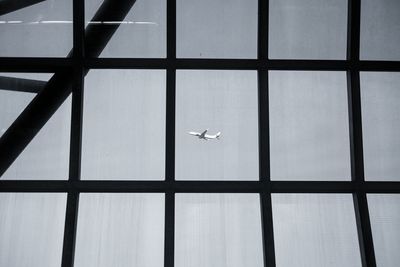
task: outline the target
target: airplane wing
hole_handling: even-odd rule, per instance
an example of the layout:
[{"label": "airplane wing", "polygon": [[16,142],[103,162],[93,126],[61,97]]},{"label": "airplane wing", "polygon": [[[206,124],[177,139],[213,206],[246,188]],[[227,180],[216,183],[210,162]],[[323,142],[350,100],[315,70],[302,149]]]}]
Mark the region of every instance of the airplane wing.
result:
[{"label": "airplane wing", "polygon": [[204,138],[208,130],[206,130],[204,131],[200,134],[200,137]]},{"label": "airplane wing", "polygon": [[196,136],[200,136],[201,134],[197,132],[188,132],[188,134]]}]

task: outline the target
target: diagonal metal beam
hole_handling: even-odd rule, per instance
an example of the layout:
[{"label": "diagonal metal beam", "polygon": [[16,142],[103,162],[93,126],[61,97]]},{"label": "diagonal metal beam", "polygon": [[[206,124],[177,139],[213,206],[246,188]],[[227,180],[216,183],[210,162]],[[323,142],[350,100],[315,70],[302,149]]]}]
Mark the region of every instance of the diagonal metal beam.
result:
[{"label": "diagonal metal beam", "polygon": [[[43,89],[31,102],[14,122],[3,135],[0,140],[0,177],[4,173],[30,142],[65,100],[71,92],[73,81],[73,74],[69,72],[60,72],[55,73]],[[90,48],[87,52],[86,56],[93,57],[99,56],[120,25],[113,24],[111,25],[91,25],[85,29],[85,42],[90,44]],[[110,20],[122,21],[128,13],[136,0],[115,1],[111,0],[105,0],[95,15],[92,20],[101,21],[112,21]],[[69,55],[73,54],[72,50]],[[87,69],[84,74],[87,74]]]},{"label": "diagonal metal beam", "polygon": [[45,1],[46,0],[2,0],[4,1],[0,1],[0,16],[3,15],[10,13],[29,6]]},{"label": "diagonal metal beam", "polygon": [[38,80],[20,78],[10,77],[0,76],[0,90],[16,91],[20,92],[35,93],[39,93],[45,86],[47,82]]},{"label": "diagonal metal beam", "polygon": [[[111,24],[91,24],[86,28],[85,35],[85,56],[89,58],[97,58],[103,50],[112,37],[115,32],[118,28],[120,24],[116,23]],[[97,12],[92,19],[92,21],[123,21],[125,17],[131,9],[134,4],[137,0],[121,0],[117,1],[105,0]]]}]

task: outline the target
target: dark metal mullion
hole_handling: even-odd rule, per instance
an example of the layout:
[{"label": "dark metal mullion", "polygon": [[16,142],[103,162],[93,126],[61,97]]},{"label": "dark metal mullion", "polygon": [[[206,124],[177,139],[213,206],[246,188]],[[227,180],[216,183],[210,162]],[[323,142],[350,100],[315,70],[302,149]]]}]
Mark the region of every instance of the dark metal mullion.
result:
[{"label": "dark metal mullion", "polygon": [[275,267],[275,251],[274,246],[273,223],[272,211],[271,194],[270,167],[270,157],[269,134],[269,120],[268,77],[268,71],[264,70],[258,70],[258,81],[259,121],[259,164],[260,182],[262,190],[260,196],[263,236],[264,262],[264,266],[269,267]]},{"label": "dark metal mullion", "polygon": [[350,63],[350,69],[347,73],[348,85],[349,121],[350,134],[351,172],[351,176],[356,188],[353,197],[361,258],[363,267],[376,267],[376,262],[372,237],[372,233],[369,215],[367,197],[364,188],[365,181],[364,177],[363,154],[362,129],[361,104],[359,64],[361,13],[361,0],[349,0],[348,9],[348,41],[347,58]]},{"label": "dark metal mullion", "polygon": [[[89,180],[72,181],[40,180],[0,180],[0,192],[70,192],[74,191],[81,192],[98,192],[96,193],[117,192],[125,193],[132,192],[154,192],[163,193],[167,192],[184,193],[260,193],[269,190],[273,193],[351,193],[355,191],[357,187],[356,182],[344,181],[269,181],[270,189],[258,181],[176,181],[172,184],[168,181],[117,181]],[[400,194],[400,182],[364,182],[360,190],[367,193],[386,194]]]},{"label": "dark metal mullion", "polygon": [[[84,68],[84,38],[85,34],[84,15],[84,1],[80,0],[73,0],[73,49],[71,54],[74,63],[72,96],[70,154],[69,169],[69,176],[68,183],[71,189],[74,181],[80,181],[81,165],[82,126],[83,114],[83,92],[85,71]],[[75,189],[68,192],[64,233],[62,261],[61,267],[73,267],[74,263],[75,247],[77,225],[79,204],[79,192]]]},{"label": "dark metal mullion", "polygon": [[348,72],[349,102],[350,132],[351,156],[352,180],[355,184],[355,191],[353,195],[359,241],[363,267],[376,267],[376,262],[372,237],[372,233],[369,215],[367,197],[366,197],[364,173],[363,158],[362,128],[361,109],[360,82],[359,71],[353,70]]},{"label": "dark metal mullion", "polygon": [[175,193],[172,189],[175,182],[175,89],[176,69],[167,69],[166,102],[166,134],[165,169],[165,178],[166,182],[165,195],[165,226],[164,257],[164,267],[174,267],[174,234],[175,200]]},{"label": "dark metal mullion", "polygon": [[[175,182],[175,95],[176,73],[176,69],[174,64],[169,64],[166,69],[166,134],[165,169],[165,182],[166,184],[165,197],[164,246],[164,267],[174,267],[174,256],[175,246],[174,242],[175,232],[175,193],[172,189]],[[166,46],[167,56],[166,62],[174,62],[176,58],[176,0],[167,0],[167,42]]]},{"label": "dark metal mullion", "polygon": [[268,42],[269,20],[269,0],[258,0],[258,43],[257,47],[258,61],[258,114],[259,118],[258,122],[259,136],[259,182],[261,186],[260,200],[262,221],[261,220],[263,237],[264,265],[266,267],[275,267],[275,255],[273,229],[272,206],[271,200],[270,173],[270,155],[269,132],[269,110],[268,87]]},{"label": "dark metal mullion", "polygon": [[[346,71],[352,68],[364,71],[373,71],[400,72],[400,61],[370,61],[366,60],[353,62],[342,60],[287,60],[265,59],[261,60],[255,59],[195,59],[185,58],[177,59],[155,58],[85,58],[85,67],[92,69],[106,68],[125,69],[165,69],[169,67],[180,69],[221,69],[256,70],[260,68],[265,68],[269,70],[317,70]],[[73,68],[74,63],[72,58],[18,58],[12,57],[8,58],[0,57],[0,71],[11,72],[52,72],[69,70]]]},{"label": "dark metal mullion", "polygon": [[62,260],[61,267],[72,267],[74,263],[74,252],[75,244],[76,228],[78,212],[79,192],[69,192],[67,198],[66,212],[65,223],[64,234],[63,247]]}]

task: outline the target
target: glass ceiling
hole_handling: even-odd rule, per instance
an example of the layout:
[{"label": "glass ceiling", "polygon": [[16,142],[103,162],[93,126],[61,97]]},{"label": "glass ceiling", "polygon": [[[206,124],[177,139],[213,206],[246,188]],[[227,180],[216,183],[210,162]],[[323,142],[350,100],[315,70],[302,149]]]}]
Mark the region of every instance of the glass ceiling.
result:
[{"label": "glass ceiling", "polygon": [[0,0],[0,237],[0,266],[15,267],[48,266],[194,267],[301,266],[397,267],[399,261],[400,155],[400,60],[400,3],[396,0],[207,0],[203,1],[181,0]]}]

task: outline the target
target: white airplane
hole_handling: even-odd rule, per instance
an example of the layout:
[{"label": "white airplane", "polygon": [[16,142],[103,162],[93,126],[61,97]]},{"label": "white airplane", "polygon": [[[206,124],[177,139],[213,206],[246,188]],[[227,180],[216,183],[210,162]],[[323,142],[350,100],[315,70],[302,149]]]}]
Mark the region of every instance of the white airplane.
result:
[{"label": "white airplane", "polygon": [[221,132],[219,132],[214,135],[212,135],[206,134],[208,130],[209,129],[205,130],[201,133],[197,132],[188,132],[188,134],[195,136],[196,136],[200,139],[208,140],[211,139],[219,139],[220,135],[221,137]]}]

